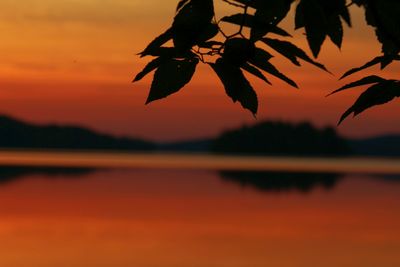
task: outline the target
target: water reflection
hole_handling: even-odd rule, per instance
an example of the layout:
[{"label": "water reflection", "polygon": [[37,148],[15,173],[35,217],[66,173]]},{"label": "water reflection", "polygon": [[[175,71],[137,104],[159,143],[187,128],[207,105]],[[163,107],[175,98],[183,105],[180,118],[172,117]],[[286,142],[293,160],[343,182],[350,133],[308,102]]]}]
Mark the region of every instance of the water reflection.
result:
[{"label": "water reflection", "polygon": [[[104,266],[183,267],[189,266],[210,267],[218,266],[233,267],[264,266],[297,267],[319,266],[330,267],[344,266],[359,267],[374,266],[387,267],[400,266],[399,252],[400,248],[400,183],[388,183],[383,179],[368,179],[364,176],[348,176],[337,179],[334,187],[330,187],[329,183],[320,181],[309,188],[335,188],[330,192],[309,189],[313,192],[304,197],[295,186],[279,186],[291,191],[286,194],[262,193],[252,190],[242,190],[237,184],[221,179],[217,172],[209,171],[159,170],[137,170],[125,169],[96,171],[86,176],[63,175],[59,171],[44,171],[43,175],[36,170],[13,179],[26,179],[0,187],[0,251],[0,266],[15,267],[50,267],[59,266],[92,267]],[[71,177],[85,177],[82,179],[68,179]],[[55,177],[66,178],[53,180],[47,179]]]},{"label": "water reflection", "polygon": [[[232,183],[244,188],[249,188],[254,189],[260,192],[297,192],[307,194],[316,189],[322,189],[326,191],[332,190],[343,180],[347,177],[345,174],[331,173],[307,173],[283,172],[248,171],[214,171],[220,178],[223,182]],[[7,184],[19,180],[26,179],[34,175],[44,177],[47,179],[74,179],[85,178],[89,175],[105,169],[99,168],[79,168],[57,167],[22,167],[0,166],[0,185]],[[363,177],[390,183],[395,183],[400,182],[400,175],[370,175]]]},{"label": "water reflection", "polygon": [[42,175],[46,177],[56,178],[59,177],[66,178],[64,177],[73,178],[77,178],[82,177],[91,173],[95,171],[95,169],[87,168],[74,168],[52,167],[10,167],[0,166],[0,185],[9,183],[10,182],[26,178],[31,175]]},{"label": "water reflection", "polygon": [[400,174],[398,175],[372,175],[369,177],[381,180],[387,182],[391,182],[395,183],[400,182]]},{"label": "water reflection", "polygon": [[249,187],[265,192],[297,191],[303,193],[308,193],[317,188],[322,188],[326,190],[332,190],[343,177],[344,176],[339,174],[309,173],[293,173],[271,172],[251,172],[223,171],[219,174],[224,181],[237,183],[239,185],[244,188]]},{"label": "water reflection", "polygon": [[[310,173],[288,173],[276,172],[226,171],[219,171],[218,173],[221,179],[226,182],[233,182],[244,188],[249,187],[264,192],[270,192],[297,191],[303,193],[308,193],[317,188],[322,188],[328,190],[332,190],[343,177],[342,175],[336,174]],[[9,183],[14,181],[28,178],[33,175],[46,177],[47,179],[66,178],[84,178],[90,174],[100,170],[93,168],[75,168],[53,167],[6,167],[2,166],[0,169],[0,185]],[[389,181],[396,181],[396,178],[391,176],[385,177]]]}]

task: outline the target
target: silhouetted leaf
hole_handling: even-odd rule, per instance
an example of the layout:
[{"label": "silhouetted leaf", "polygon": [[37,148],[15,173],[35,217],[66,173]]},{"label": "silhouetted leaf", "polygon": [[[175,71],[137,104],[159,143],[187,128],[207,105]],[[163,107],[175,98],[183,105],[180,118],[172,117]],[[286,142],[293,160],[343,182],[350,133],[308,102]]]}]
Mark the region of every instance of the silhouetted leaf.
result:
[{"label": "silhouetted leaf", "polygon": [[303,2],[299,1],[301,2],[297,5],[295,15],[295,30],[305,27],[304,17],[303,10]]},{"label": "silhouetted leaf", "polygon": [[257,96],[255,92],[248,81],[243,74],[239,67],[225,62],[223,59],[218,59],[215,64],[209,64],[214,70],[222,82],[224,86],[226,92],[229,97],[235,102],[239,101],[244,108],[249,110],[255,115],[258,109],[258,100]]},{"label": "silhouetted leaf", "polygon": [[375,27],[375,31],[378,39],[382,46],[382,52],[387,56],[392,56],[397,55],[400,51],[400,18],[399,14],[400,6],[400,1],[392,0],[384,0],[379,1],[375,0],[373,1],[371,0],[364,5],[366,12],[366,19],[368,24]]},{"label": "silhouetted leaf", "polygon": [[369,88],[362,94],[360,96],[354,104],[344,113],[340,119],[339,124],[345,120],[352,112],[356,116],[366,110],[374,106],[384,104],[391,101],[395,98],[400,96],[400,81],[391,80],[387,80],[374,85]]},{"label": "silhouetted leaf", "polygon": [[386,81],[386,79],[384,79],[378,76],[372,75],[373,76],[368,76],[363,78],[359,80],[348,84],[334,91],[327,96],[329,96],[338,92],[351,88],[359,86],[361,86],[369,84],[378,83]]},{"label": "silhouetted leaf", "polygon": [[257,40],[269,33],[273,33],[282,36],[287,37],[291,35],[281,28],[275,25],[268,24],[265,22],[256,18],[255,16],[248,14],[243,14],[239,13],[241,14],[236,14],[222,18],[221,21],[231,23],[237,25],[251,28],[251,39]]},{"label": "silhouetted leaf", "polygon": [[246,27],[252,27],[254,23],[254,16],[249,14],[245,14],[239,13],[232,15],[223,17],[221,20],[221,21],[231,23],[237,25],[242,25]]},{"label": "silhouetted leaf", "polygon": [[291,35],[287,32],[281,28],[276,26],[273,26],[269,28],[267,34],[268,32],[285,37],[292,37],[292,35]]},{"label": "silhouetted leaf", "polygon": [[323,8],[318,0],[302,0],[299,8],[298,6],[297,11],[302,13],[297,15],[296,26],[298,28],[304,26],[306,30],[306,34],[309,45],[313,53],[314,57],[318,57],[322,45],[326,37],[327,33],[327,21],[324,12]]},{"label": "silhouetted leaf", "polygon": [[259,21],[263,21],[265,24],[270,25],[277,25],[282,19],[286,17],[287,13],[289,12],[292,1],[282,0],[271,0],[267,1],[263,0],[257,0],[259,1],[255,1],[255,9],[256,7],[255,18]]},{"label": "silhouetted leaf", "polygon": [[180,0],[177,6],[176,11],[178,12],[184,5],[190,1],[191,0]]},{"label": "silhouetted leaf", "polygon": [[265,24],[265,22],[262,22],[256,21],[254,25],[251,29],[251,39],[256,40],[258,40],[265,36],[269,33],[273,33],[280,36],[287,37],[291,36],[290,34],[281,28],[276,25],[270,24]]},{"label": "silhouetted leaf", "polygon": [[190,81],[195,71],[196,67],[198,63],[198,59],[192,58],[180,60],[174,59],[163,60],[155,73],[148,98],[146,104],[156,100],[164,98],[178,91]]},{"label": "silhouetted leaf", "polygon": [[253,57],[249,59],[249,63],[250,63],[268,73],[284,81],[290,85],[296,88],[298,88],[297,84],[292,80],[277,70],[269,61],[269,60],[272,56],[268,53],[265,51],[261,49],[256,49],[254,57]]},{"label": "silhouetted leaf", "polygon": [[325,66],[311,59],[304,51],[293,44],[289,42],[276,39],[267,38],[263,38],[262,40],[265,44],[269,46],[282,55],[287,58],[294,64],[298,66],[300,66],[298,59],[299,58],[323,70],[328,71]]},{"label": "silhouetted leaf", "polygon": [[218,25],[213,23],[210,23],[206,26],[204,26],[203,30],[199,32],[199,34],[195,41],[196,44],[201,44],[209,40],[217,35],[219,31]]},{"label": "silhouetted leaf", "polygon": [[346,1],[344,1],[345,3],[344,2],[344,7],[341,8],[340,13],[341,16],[350,28],[352,25],[350,14],[347,6],[346,5]]},{"label": "silhouetted leaf", "polygon": [[245,64],[241,66],[241,68],[252,74],[257,77],[269,84],[272,85],[269,80],[265,77],[261,71],[255,67],[247,63],[245,63]]},{"label": "silhouetted leaf", "polygon": [[172,30],[171,28],[156,38],[147,46],[143,52],[139,53],[141,56],[142,57],[147,55],[151,55],[163,45],[171,39],[172,39]]},{"label": "silhouetted leaf", "polygon": [[149,51],[147,55],[159,57],[170,58],[186,58],[192,55],[192,53],[191,51],[179,50],[173,47],[157,47],[159,48],[155,48],[150,51]]},{"label": "silhouetted leaf", "polygon": [[336,16],[331,16],[327,21],[328,31],[328,35],[333,43],[339,48],[341,48],[343,37],[343,30],[342,23],[340,19],[339,15],[334,15]]},{"label": "silhouetted leaf", "polygon": [[351,21],[347,5],[346,0],[325,0],[320,2],[323,8],[327,21],[327,33],[332,41],[337,47],[341,48],[343,37],[343,28],[341,18],[343,18],[348,25],[351,26]]},{"label": "silhouetted leaf", "polygon": [[256,48],[254,52],[254,56],[253,56],[252,60],[261,61],[263,61],[268,62],[273,56],[271,54],[264,50],[259,48]]},{"label": "silhouetted leaf", "polygon": [[175,17],[173,26],[191,26],[201,24],[208,24],[212,19],[214,15],[214,9],[213,0],[189,0],[184,3],[181,9]]},{"label": "silhouetted leaf", "polygon": [[230,63],[236,65],[241,65],[247,61],[250,57],[253,57],[256,49],[254,42],[244,38],[231,38],[226,41],[224,50],[223,55],[222,55],[225,62]]},{"label": "silhouetted leaf", "polygon": [[138,81],[145,77],[148,74],[160,66],[161,62],[161,58],[156,58],[146,65],[144,69],[139,73],[136,76],[133,81],[134,82]]},{"label": "silhouetted leaf", "polygon": [[191,0],[181,7],[181,8],[176,15],[173,22],[172,29],[173,36],[173,40],[175,47],[181,50],[185,50],[189,49],[200,42],[207,41],[204,39],[200,40],[199,36],[209,31],[211,22],[214,16],[214,11],[213,0]]},{"label": "silhouetted leaf", "polygon": [[384,62],[395,60],[400,60],[400,56],[395,56],[391,57],[385,56],[380,56],[378,57],[377,57],[363,65],[363,66],[351,69],[344,74],[343,75],[340,79],[342,79],[355,73],[373,66],[379,64],[381,64],[381,69],[382,69],[387,66]]},{"label": "silhouetted leaf", "polygon": [[341,17],[345,20],[348,25],[351,25],[351,21],[347,6],[346,5],[346,0],[301,0],[296,9],[295,26],[296,29],[305,27],[308,42],[315,58],[318,56],[322,45],[328,35],[332,41],[337,47],[341,48],[343,37],[343,27]]}]

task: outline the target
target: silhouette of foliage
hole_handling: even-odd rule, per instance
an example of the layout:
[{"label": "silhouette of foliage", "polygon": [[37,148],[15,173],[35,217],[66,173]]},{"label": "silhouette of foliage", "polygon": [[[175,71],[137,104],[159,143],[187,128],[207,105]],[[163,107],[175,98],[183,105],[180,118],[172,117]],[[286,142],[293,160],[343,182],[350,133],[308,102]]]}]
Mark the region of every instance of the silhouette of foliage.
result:
[{"label": "silhouette of foliage", "polygon": [[[286,58],[294,65],[300,66],[300,59],[328,72],[325,66],[313,59],[304,51],[290,41],[291,35],[279,25],[290,13],[291,8],[295,10],[295,22],[294,29],[304,31],[310,49],[315,59],[319,56],[324,42],[328,39],[339,48],[343,45],[344,25],[352,28],[350,6],[356,6],[364,10],[366,23],[375,30],[377,40],[382,46],[382,54],[360,67],[349,70],[341,77],[343,78],[380,63],[382,70],[393,62],[400,60],[400,1],[396,0],[264,0],[219,0],[237,9],[238,13],[225,15],[218,20],[214,8],[214,0],[179,0],[171,27],[154,39],[139,55],[156,57],[135,77],[134,82],[138,81],[151,72],[155,72],[147,103],[166,97],[181,90],[191,79],[199,62],[209,65],[220,79],[228,96],[256,115],[258,108],[257,95],[242,70],[270,84],[268,76],[274,76],[297,89],[297,83],[280,71],[271,63],[272,51]],[[364,92],[354,104],[342,117],[340,122],[352,113],[356,115],[371,107],[390,101],[399,95],[398,80],[388,80],[378,82]],[[228,24],[236,26],[238,30],[232,34],[227,34],[224,27]],[[271,38],[272,33],[280,38]],[[367,77],[362,83],[371,79]]]},{"label": "silhouette of foliage", "polygon": [[372,106],[384,104],[391,101],[395,98],[400,96],[400,81],[394,80],[388,80],[381,78],[377,76],[369,76],[360,80],[347,85],[333,92],[332,94],[351,88],[363,85],[370,84],[374,84],[367,89],[364,93],[362,93],[355,103],[343,114],[339,122],[339,124],[351,114],[353,113],[355,117],[356,116]]},{"label": "silhouette of foliage", "polygon": [[221,153],[236,154],[267,155],[284,155],[307,156],[329,156],[346,155],[352,153],[346,140],[337,135],[333,128],[317,129],[308,123],[296,124],[292,124],[280,122],[262,122],[250,127],[245,126],[236,130],[226,131],[213,141],[211,148],[213,152]]}]

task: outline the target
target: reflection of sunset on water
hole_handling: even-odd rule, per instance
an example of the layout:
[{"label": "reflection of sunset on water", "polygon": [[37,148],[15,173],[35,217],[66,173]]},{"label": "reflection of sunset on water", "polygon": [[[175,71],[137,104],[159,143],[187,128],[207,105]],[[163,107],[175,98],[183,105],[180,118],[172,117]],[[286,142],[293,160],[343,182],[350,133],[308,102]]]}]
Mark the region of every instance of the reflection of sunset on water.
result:
[{"label": "reflection of sunset on water", "polygon": [[122,171],[102,171],[75,178],[59,175],[52,178],[44,175],[28,175],[24,179],[0,185],[0,200],[3,204],[0,208],[0,265],[13,267],[60,266],[92,267],[99,266],[161,266],[165,267],[202,266],[300,266],[349,266],[356,267],[375,266],[390,267],[399,265],[400,233],[399,194],[400,184],[366,177],[349,177],[338,183],[330,192],[318,187],[306,195],[294,192],[263,193],[225,182],[212,172],[162,171]]}]

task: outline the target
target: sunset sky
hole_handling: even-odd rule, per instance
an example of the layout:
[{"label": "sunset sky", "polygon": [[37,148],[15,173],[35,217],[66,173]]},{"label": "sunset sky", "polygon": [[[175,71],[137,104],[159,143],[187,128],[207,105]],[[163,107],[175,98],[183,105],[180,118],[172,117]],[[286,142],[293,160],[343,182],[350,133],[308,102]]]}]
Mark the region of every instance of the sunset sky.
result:
[{"label": "sunset sky", "polygon": [[[118,135],[136,136],[157,140],[169,140],[186,139],[216,135],[225,129],[258,122],[252,115],[226,97],[222,87],[208,67],[200,66],[192,82],[179,93],[165,100],[144,106],[151,81],[151,76],[136,84],[131,83],[132,77],[145,66],[149,58],[141,59],[136,55],[155,37],[169,27],[174,13],[176,0],[40,0],[1,0],[0,5],[0,30],[2,38],[0,44],[0,113],[11,115],[30,122],[41,123],[75,124]],[[345,83],[354,80],[357,76],[338,82],[338,77],[351,66],[359,66],[379,54],[380,49],[372,30],[366,27],[362,14],[358,8],[353,8],[354,14],[353,21],[354,29],[346,29],[342,52],[326,41],[320,59],[336,76],[332,76],[306,64],[303,68],[292,67],[287,60],[278,58],[273,60],[286,74],[297,81],[302,89],[296,90],[273,78],[274,87],[266,86],[256,80],[250,80],[259,94],[260,108],[258,119],[279,119],[296,122],[305,120],[314,122],[318,126],[335,125],[342,112],[351,104],[362,90],[358,89],[325,99],[326,94]],[[396,102],[368,111],[355,120],[350,119],[337,129],[346,136],[368,136],[387,133],[400,133],[400,126],[396,120],[400,113],[400,106]],[[379,75],[393,79],[400,68],[394,64]],[[301,31],[295,34],[294,42],[308,51]],[[226,5],[219,3],[217,7],[217,16],[231,11]],[[290,19],[282,26],[292,32],[293,24]],[[365,75],[379,71],[375,68],[362,74]]]}]

